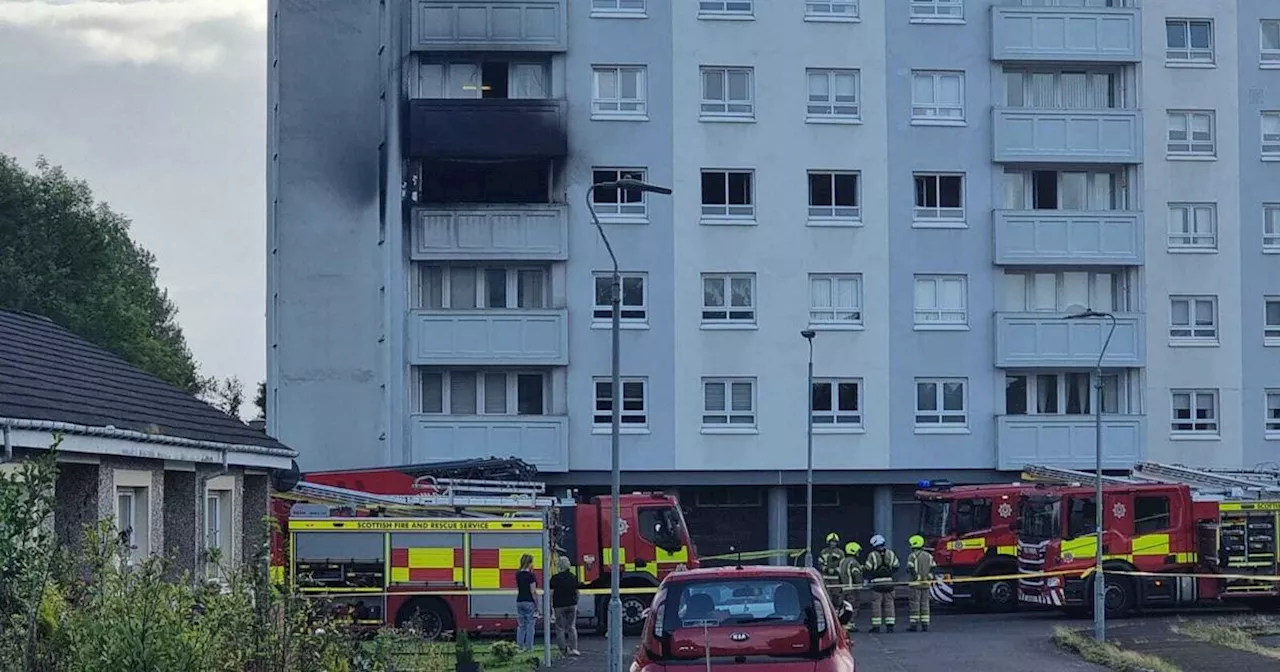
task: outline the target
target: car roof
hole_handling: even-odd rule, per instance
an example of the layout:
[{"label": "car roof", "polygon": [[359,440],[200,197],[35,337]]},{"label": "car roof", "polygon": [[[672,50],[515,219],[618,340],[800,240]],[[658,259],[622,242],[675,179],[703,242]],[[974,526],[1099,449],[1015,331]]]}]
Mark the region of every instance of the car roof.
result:
[{"label": "car roof", "polygon": [[746,565],[740,566],[705,567],[686,570],[669,574],[664,582],[681,582],[715,580],[765,578],[785,578],[802,579],[814,581],[818,580],[819,576],[815,570],[803,567],[760,565]]}]

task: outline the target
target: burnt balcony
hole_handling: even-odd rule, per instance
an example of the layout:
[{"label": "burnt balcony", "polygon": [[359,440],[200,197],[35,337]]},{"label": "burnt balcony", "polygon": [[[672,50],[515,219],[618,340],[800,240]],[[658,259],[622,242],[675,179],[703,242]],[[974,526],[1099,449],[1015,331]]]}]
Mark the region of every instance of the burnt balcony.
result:
[{"label": "burnt balcony", "polygon": [[567,50],[567,0],[415,0],[412,5],[411,49],[415,51],[456,51],[479,50],[487,51],[562,52]]},{"label": "burnt balcony", "polygon": [[566,103],[562,100],[491,98],[473,99],[414,99],[409,101],[408,154],[410,158],[490,160],[501,159],[553,159],[567,156]]}]

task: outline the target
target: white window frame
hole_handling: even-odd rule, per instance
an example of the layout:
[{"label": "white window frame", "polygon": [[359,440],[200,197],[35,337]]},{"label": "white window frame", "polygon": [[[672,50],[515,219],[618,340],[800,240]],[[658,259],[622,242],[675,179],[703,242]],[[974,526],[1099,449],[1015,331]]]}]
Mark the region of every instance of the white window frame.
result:
[{"label": "white window frame", "polygon": [[647,0],[591,0],[591,17],[596,18],[643,18],[647,16]]},{"label": "white window frame", "polygon": [[[913,280],[914,327],[917,330],[952,330],[968,328],[967,299],[967,276],[962,274],[916,274]],[[960,283],[962,305],[958,307],[937,305],[940,299],[942,286],[951,283]],[[935,306],[918,306],[918,290],[922,283],[932,286]]]},{"label": "white window frame", "polygon": [[[450,58],[419,61],[415,70],[416,78],[412,85],[418,97],[439,100],[483,99],[483,59],[455,56]],[[538,60],[530,54],[522,60],[513,56],[507,60],[507,72],[508,100],[546,100],[552,98],[550,60]],[[518,95],[521,69],[536,68],[539,72],[537,80],[540,95]],[[426,91],[425,70],[440,67],[441,96],[436,96],[434,91]],[[450,71],[452,67],[465,67],[472,70],[466,78],[468,82],[451,91],[446,89],[453,83]],[[463,72],[459,69],[458,76],[462,78]]]},{"label": "white window frame", "polygon": [[[503,264],[437,263],[416,262],[417,285],[413,293],[415,309],[433,312],[458,311],[481,311],[486,312],[544,310],[550,307],[552,273],[546,266],[536,265]],[[452,307],[452,281],[454,268],[472,268],[476,275],[475,287],[476,294],[474,307]],[[542,276],[542,286],[541,307],[520,307],[520,275],[525,272],[536,272]],[[507,305],[500,308],[484,307],[488,297],[487,270],[500,270],[505,272],[505,290]],[[433,269],[440,269],[440,307],[431,307],[429,278]]]},{"label": "white window frame", "polygon": [[[1260,154],[1263,161],[1280,161],[1280,110],[1265,110],[1260,113],[1260,127],[1261,145]],[[1268,125],[1272,126],[1269,133]]]},{"label": "white window frame", "polygon": [[[747,66],[700,66],[700,103],[699,118],[704,121],[755,121],[755,85],[754,68]],[[747,99],[731,99],[729,81],[732,76],[745,74],[747,80]],[[707,98],[707,76],[718,73],[723,79],[722,99]]]},{"label": "white window frame", "polygon": [[1280,314],[1280,295],[1264,296],[1263,305],[1263,320],[1264,324],[1263,337],[1265,346],[1280,346],[1280,317],[1274,322],[1269,322],[1270,304],[1274,304],[1278,306],[1277,313]]},{"label": "white window frame", "polygon": [[[602,189],[593,190],[592,203],[593,209],[602,223],[610,222],[631,223],[645,223],[649,221],[646,192],[638,190],[614,189],[614,201],[606,201],[596,200],[603,194]],[[609,173],[609,179],[604,181],[615,181],[625,178],[647,181],[647,169],[638,167],[594,166],[592,170],[592,183],[598,183],[597,172]],[[639,196],[639,201],[622,201],[623,194],[632,191]]]},{"label": "white window frame", "polygon": [[[1215,27],[1213,19],[1203,18],[1169,18],[1165,20],[1166,54],[1166,65],[1180,65],[1193,64],[1202,66],[1215,64]],[[1191,44],[1191,28],[1192,24],[1208,24],[1208,45],[1204,47],[1196,47]],[[1169,28],[1179,28],[1185,41],[1185,47],[1174,47],[1168,43]]]},{"label": "white window frame", "polygon": [[[1216,122],[1216,110],[1167,110],[1167,134],[1166,151],[1168,159],[1175,160],[1182,158],[1216,158],[1217,143]],[[1192,123],[1196,119],[1208,119],[1208,127],[1207,138],[1196,138]],[[1174,134],[1183,132],[1174,129],[1174,119],[1183,119],[1187,130],[1185,139],[1174,138]]]},{"label": "white window frame", "polygon": [[[620,428],[621,433],[648,433],[648,379],[644,377],[621,377],[623,397]],[[593,433],[609,433],[612,427],[612,381],[610,376],[597,376],[592,379],[593,403],[592,425]],[[633,396],[629,398],[626,395],[629,388],[640,384],[641,395],[638,400]],[[600,385],[608,386],[607,396],[600,396]]]},{"label": "white window frame", "polygon": [[1272,440],[1280,440],[1280,388],[1266,388],[1264,394],[1264,430],[1265,438]]},{"label": "white window frame", "polygon": [[[1060,170],[1030,170],[1019,168],[1006,168],[1003,172],[1003,198],[1004,210],[1042,210],[1052,212],[1120,212],[1129,210],[1129,192],[1127,175],[1123,169]],[[1035,174],[1042,173],[1055,173],[1057,207],[1037,207]],[[1079,209],[1062,207],[1067,198],[1079,186],[1084,191],[1075,193],[1074,197],[1084,202],[1085,208]],[[1073,185],[1069,183],[1078,178],[1083,179],[1083,184]],[[1099,189],[1105,190],[1105,194],[1098,193]]]},{"label": "white window frame", "polygon": [[[1170,300],[1170,316],[1169,339],[1171,346],[1186,345],[1218,345],[1220,336],[1220,322],[1218,297],[1213,295],[1171,295]],[[1185,303],[1187,314],[1187,323],[1180,323],[1175,320],[1174,307]],[[1201,324],[1198,318],[1200,308],[1207,303],[1211,321],[1207,324]]]},{"label": "white window frame", "polygon": [[[550,415],[552,406],[551,391],[551,375],[547,371],[528,369],[504,369],[500,370],[460,367],[448,369],[418,367],[415,404],[416,414],[438,418],[500,418],[513,420],[521,418],[537,418]],[[452,377],[460,374],[475,376],[475,414],[452,414]],[[519,414],[519,379],[520,375],[539,375],[542,381],[542,412],[538,414]],[[490,375],[502,375],[506,377],[504,391],[505,410],[500,413],[486,412],[486,377]],[[441,388],[440,393],[441,405],[440,411],[424,410],[425,396],[423,389],[431,375],[439,375]]]},{"label": "white window frame", "polygon": [[[647,67],[643,65],[592,65],[592,119],[601,120],[647,120]],[[601,77],[609,74],[615,78],[616,96],[609,98],[602,97]],[[625,98],[622,94],[622,79],[624,75],[636,77],[636,98]]]},{"label": "white window frame", "polygon": [[[808,202],[808,211],[807,220],[810,225],[845,225],[861,222],[861,176],[859,171],[817,170],[809,170],[806,175],[806,187]],[[836,200],[836,177],[852,177],[854,181],[854,205],[837,205]],[[829,181],[832,198],[832,205],[814,204],[811,183],[816,178],[825,178]]]},{"label": "white window frame", "polygon": [[[966,224],[965,204],[966,200],[966,173],[948,172],[934,172],[920,171],[913,173],[913,228],[964,228]],[[943,178],[957,178],[960,182],[959,192],[960,198],[959,207],[943,206],[941,202],[941,183]],[[916,185],[921,181],[932,182],[937,204],[931,206],[920,201],[920,191]]]},{"label": "white window frame", "polygon": [[[808,68],[806,72],[806,121],[810,123],[857,122],[861,121],[861,84],[860,69]],[[854,81],[852,99],[841,100],[837,98],[836,85],[841,78],[850,78]],[[815,94],[811,84],[818,78],[825,78],[826,94]]]},{"label": "white window frame", "polygon": [[[117,470],[115,474],[115,495],[114,511],[117,529],[121,543],[125,546],[125,560],[129,565],[139,562],[151,554],[151,487],[142,483],[151,483],[151,473],[143,471]],[[126,500],[129,502],[129,512],[121,511],[121,503]]]},{"label": "white window frame", "polygon": [[[916,433],[947,432],[968,432],[968,378],[915,378],[914,425]],[[945,405],[945,390],[947,385],[957,384],[961,384],[962,404],[960,409],[948,409]],[[920,409],[921,387],[933,385],[934,409]]]},{"label": "white window frame", "polygon": [[1263,203],[1263,232],[1262,249],[1264,253],[1280,253],[1280,203]]},{"label": "white window frame", "polygon": [[[206,563],[205,578],[220,579],[225,575],[224,568],[231,568],[235,565],[233,536],[234,500],[232,488],[223,487],[206,487],[203,527],[205,549],[218,549],[219,555],[218,562],[213,562],[211,557]],[[211,521],[216,526],[211,529]]]},{"label": "white window frame", "polygon": [[698,0],[698,17],[706,19],[715,19],[730,18],[735,19],[754,18],[755,0]]},{"label": "white window frame", "polygon": [[[851,273],[847,274],[809,274],[809,324],[812,329],[855,329],[864,327],[863,294],[863,281],[862,274]],[[837,307],[836,302],[839,294],[836,290],[838,283],[853,283],[852,305]],[[820,293],[823,284],[826,295],[824,305],[815,305],[815,295]]]},{"label": "white window frame", "polygon": [[[1093,415],[1098,396],[1095,374],[1076,371],[1058,371],[1012,370],[1005,373],[1006,390],[1004,404],[1004,414],[1016,417],[1034,416],[1061,417],[1087,417]],[[1137,402],[1136,393],[1131,393],[1130,388],[1132,381],[1127,372],[1122,370],[1102,373],[1104,390],[1102,411],[1104,415],[1124,415],[1135,413],[1140,406]],[[1069,395],[1069,377],[1072,373],[1088,376],[1087,406],[1078,413],[1066,412]],[[1012,378],[1025,378],[1025,413],[1013,413],[1008,404],[1008,385]],[[1039,407],[1042,377],[1054,376],[1054,391],[1057,401],[1057,409],[1052,412],[1042,412]],[[1106,388],[1110,388],[1115,397],[1114,404],[1108,404]],[[1115,410],[1108,410],[1106,406],[1112,406]]]},{"label": "white window frame", "polygon": [[1280,35],[1280,19],[1262,19],[1260,22],[1260,67],[1265,68],[1280,68],[1280,43],[1277,44],[1276,48],[1266,48],[1265,35],[1269,27],[1272,28]]},{"label": "white window frame", "polygon": [[[811,406],[810,413],[815,432],[831,433],[852,432],[861,432],[864,427],[864,386],[861,378],[816,378],[813,382],[812,399],[815,405],[818,399],[818,387],[828,387],[831,409],[819,410]],[[854,385],[854,410],[841,410],[841,402],[845,398],[839,395],[841,385]]]},{"label": "white window frame", "polygon": [[[1170,202],[1168,206],[1168,250],[1175,252],[1208,252],[1217,251],[1218,247],[1217,204],[1209,202]],[[1177,225],[1186,225],[1191,230],[1185,231],[1179,229]]]},{"label": "white window frame", "polygon": [[[702,303],[701,324],[705,327],[709,326],[732,327],[754,327],[757,321],[758,303],[755,273],[703,273],[701,277],[700,287],[702,294]],[[733,305],[734,296],[732,290],[734,282],[748,280],[750,291],[750,305]],[[724,305],[708,305],[706,288],[708,281],[721,283]]]},{"label": "white window frame", "polygon": [[964,23],[964,0],[911,0],[910,13],[910,22],[917,23]]},{"label": "white window frame", "polygon": [[[966,125],[966,73],[961,70],[911,70],[911,124],[916,125]],[[959,102],[939,102],[940,82],[946,78],[954,78],[959,81]],[[927,77],[931,81],[932,101],[916,101],[916,81]],[[944,114],[944,112],[958,112],[958,114]]]},{"label": "white window frame", "polygon": [[[1172,437],[1207,437],[1216,438],[1220,437],[1220,393],[1218,389],[1182,389],[1176,388],[1171,390],[1171,404],[1170,429]],[[1178,398],[1185,396],[1188,400],[1189,418],[1178,418]],[[1205,396],[1209,399],[1211,417],[1197,418],[1200,402]],[[1190,428],[1183,427],[1191,424]]]},{"label": "white window frame", "polygon": [[[755,198],[756,188],[755,171],[748,169],[701,169],[700,174],[700,202],[703,198],[701,182],[701,177],[709,173],[723,174],[725,190],[724,204],[715,204],[701,203],[701,219],[702,223],[729,222],[754,222],[756,217],[756,209]],[[747,175],[747,193],[749,202],[745,204],[729,204],[729,196],[730,192],[729,179],[731,175]]]},{"label": "white window frame", "polygon": [[[1073,305],[1080,304],[1080,297],[1068,297],[1071,281],[1078,275],[1085,275],[1088,296],[1084,299],[1086,308],[1118,314],[1128,312],[1133,302],[1130,289],[1134,281],[1128,273],[1117,271],[1062,271],[1044,270],[1038,271],[1004,270],[999,279],[1003,285],[1001,306],[1004,311],[1011,312],[1062,314]],[[1053,280],[1054,305],[1050,308],[1041,305],[1042,292],[1047,291],[1038,285],[1050,276]],[[1005,283],[1016,282],[1016,291],[1022,297],[1011,307],[1006,299],[1011,298],[1010,290],[1015,288]],[[1101,282],[1104,278],[1109,282]]]},{"label": "white window frame", "polygon": [[[758,388],[757,379],[753,377],[703,377],[702,384],[703,410],[701,423],[702,431],[710,433],[723,432],[744,431],[754,432],[757,428],[758,416]],[[751,404],[749,409],[733,408],[733,387],[742,384],[750,385]],[[725,408],[721,409],[709,408],[707,404],[707,390],[712,386],[722,387]]]},{"label": "white window frame", "polygon": [[[648,327],[648,273],[638,272],[621,272],[620,277],[623,289],[620,322],[621,329]],[[593,272],[593,295],[592,324],[593,328],[610,328],[612,321],[612,306],[610,300],[600,304],[598,289],[599,284],[602,280],[611,285],[612,281],[612,272]],[[641,303],[626,303],[626,287],[629,281],[633,282],[638,281],[641,286]]]},{"label": "white window frame", "polygon": [[860,20],[860,13],[859,0],[806,0],[805,7],[805,20],[823,22],[855,22]]}]

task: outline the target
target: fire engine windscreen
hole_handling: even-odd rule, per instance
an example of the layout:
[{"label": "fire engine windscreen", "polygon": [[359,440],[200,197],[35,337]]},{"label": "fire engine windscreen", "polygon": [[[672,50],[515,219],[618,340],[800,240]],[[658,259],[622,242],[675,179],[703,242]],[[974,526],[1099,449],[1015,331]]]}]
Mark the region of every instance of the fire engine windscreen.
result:
[{"label": "fire engine windscreen", "polygon": [[643,508],[638,511],[638,521],[642,537],[657,547],[674,554],[684,546],[683,535],[681,531],[681,517],[679,511],[672,508]]},{"label": "fire engine windscreen", "polygon": [[1061,532],[1060,522],[1061,498],[1054,496],[1034,496],[1025,498],[1020,506],[1018,535],[1022,539],[1033,542],[1044,541],[1055,537]]},{"label": "fire engine windscreen", "polygon": [[923,536],[931,539],[945,536],[950,533],[951,503],[943,501],[922,500],[921,504],[918,533]]}]

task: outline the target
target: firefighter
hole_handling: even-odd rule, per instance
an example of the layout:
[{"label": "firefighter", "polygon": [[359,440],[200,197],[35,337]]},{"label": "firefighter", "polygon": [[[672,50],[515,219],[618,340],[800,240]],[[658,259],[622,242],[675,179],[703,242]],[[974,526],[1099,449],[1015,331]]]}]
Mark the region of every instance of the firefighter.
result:
[{"label": "firefighter", "polygon": [[863,569],[870,577],[872,600],[871,633],[880,632],[882,624],[889,633],[893,632],[896,620],[894,601],[894,587],[893,583],[895,575],[900,568],[900,563],[895,553],[886,547],[886,539],[877,533],[870,541],[872,548]]},{"label": "firefighter", "polygon": [[818,564],[830,597],[833,602],[837,602],[840,592],[840,579],[839,566],[844,557],[844,553],[839,547],[839,537],[836,533],[832,532],[826,535],[827,547],[823,549],[818,558]]},{"label": "firefighter", "polygon": [[930,603],[929,586],[933,576],[935,567],[932,554],[924,548],[924,538],[920,535],[914,535],[908,539],[911,551],[908,557],[908,572],[911,583],[909,590],[909,631],[928,631],[930,620]]},{"label": "firefighter", "polygon": [[860,592],[863,581],[863,573],[861,563],[857,557],[861,551],[861,546],[854,540],[845,545],[845,556],[840,565],[840,578],[843,590],[840,597],[843,603],[848,604],[851,611],[851,619],[846,625],[846,631],[851,632],[858,632],[856,621],[859,612]]}]

